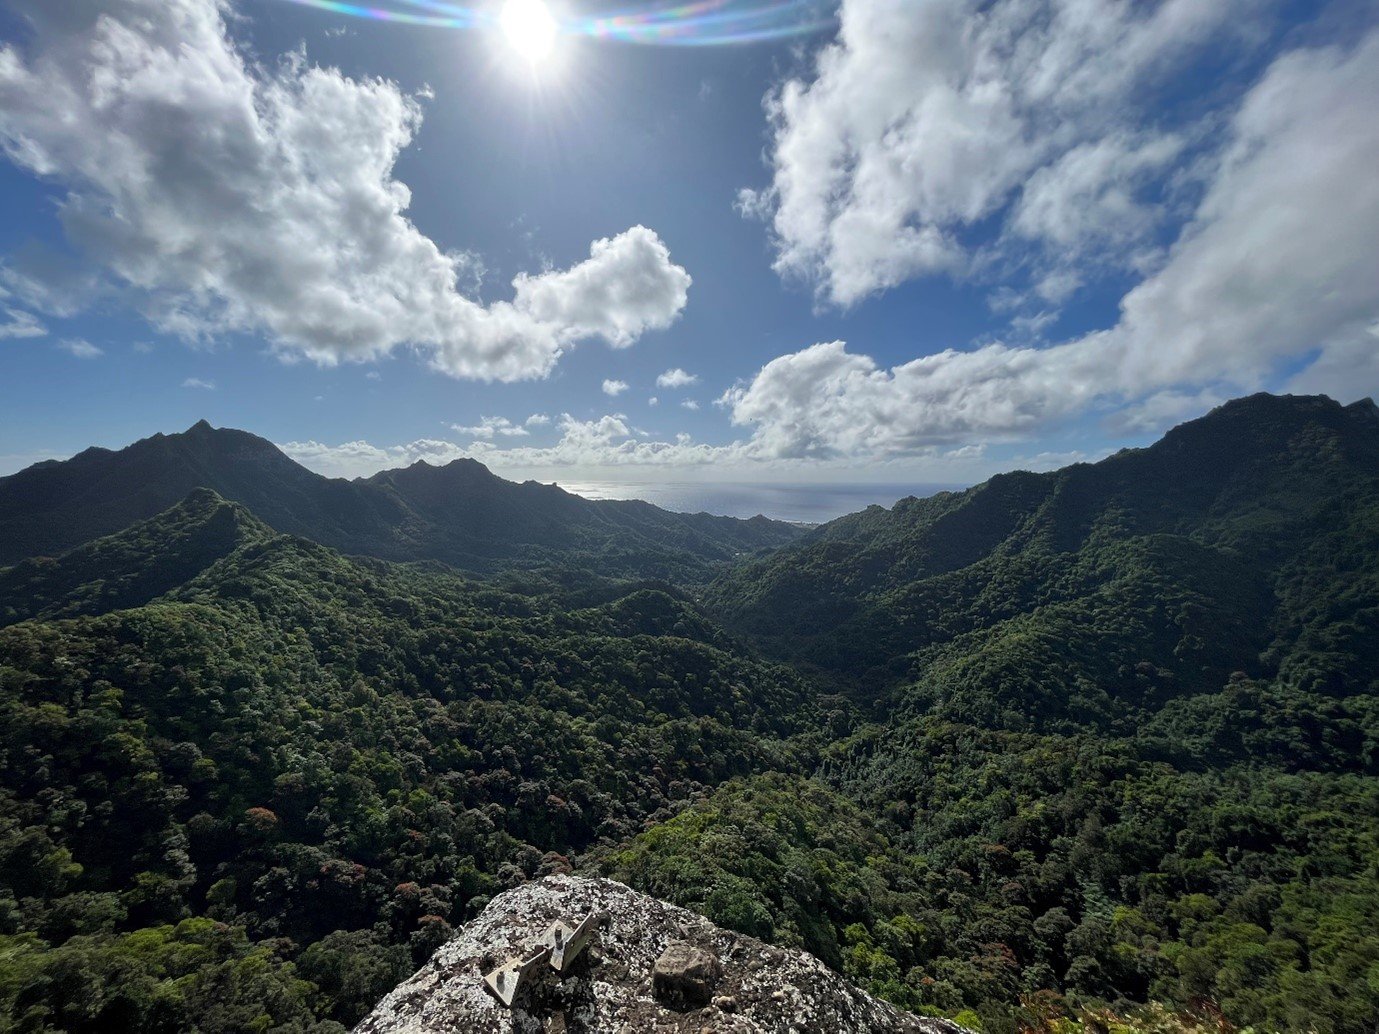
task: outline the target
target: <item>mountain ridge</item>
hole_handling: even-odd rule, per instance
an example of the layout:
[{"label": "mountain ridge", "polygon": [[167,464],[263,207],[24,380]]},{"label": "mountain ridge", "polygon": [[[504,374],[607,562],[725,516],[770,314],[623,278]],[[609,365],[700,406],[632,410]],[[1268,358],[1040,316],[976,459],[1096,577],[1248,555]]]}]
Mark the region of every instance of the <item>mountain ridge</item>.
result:
[{"label": "mountain ridge", "polygon": [[244,506],[276,531],[303,536],[346,552],[399,561],[436,560],[474,571],[572,561],[623,574],[647,576],[685,575],[754,550],[779,545],[801,534],[792,524],[668,512],[645,503],[585,500],[556,486],[506,481],[467,457],[438,467],[422,462],[353,480],[323,477],[296,463],[270,442],[246,431],[213,427],[203,419],[179,434],[154,434],[117,451],[94,446],[65,461],[44,461],[0,480],[0,566],[38,555],[53,556],[162,512],[202,486]]},{"label": "mountain ridge", "polygon": [[275,533],[239,504],[228,502],[210,489],[200,488],[169,509],[111,535],[82,544],[56,558],[28,558],[8,568],[0,568],[0,626],[32,618],[49,619],[91,615],[142,605],[184,584],[245,545],[270,539]]},{"label": "mountain ridge", "polygon": [[[1379,408],[1369,401],[1343,406],[1324,396],[1278,396],[1259,394],[1229,402],[1196,420],[1179,425],[1148,447],[1123,450],[1095,463],[1079,463],[1047,473],[1017,471],[1000,474],[965,491],[901,499],[891,509],[873,508],[832,521],[776,552],[722,574],[709,589],[708,599],[728,624],[772,640],[832,643],[848,656],[845,640],[856,624],[895,625],[894,614],[912,602],[917,585],[949,583],[981,564],[1002,568],[1004,581],[1037,558],[1045,566],[1099,541],[1170,535],[1220,555],[1256,555],[1280,564],[1296,529],[1316,526],[1318,506],[1352,508],[1379,484]],[[1031,567],[1030,578],[1044,576]]]}]

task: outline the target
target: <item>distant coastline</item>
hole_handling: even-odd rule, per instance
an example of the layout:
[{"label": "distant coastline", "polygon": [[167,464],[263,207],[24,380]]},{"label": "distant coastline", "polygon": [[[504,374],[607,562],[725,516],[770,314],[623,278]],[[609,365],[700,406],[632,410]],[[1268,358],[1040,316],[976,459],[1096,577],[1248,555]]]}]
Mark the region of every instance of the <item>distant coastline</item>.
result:
[{"label": "distant coastline", "polygon": [[766,484],[667,482],[561,481],[560,488],[589,499],[640,499],[667,510],[691,513],[700,512],[747,519],[760,514],[772,519],[809,524],[824,523],[873,505],[889,507],[899,499],[912,495],[922,497],[949,490],[960,490],[964,485],[912,482],[856,484]]}]

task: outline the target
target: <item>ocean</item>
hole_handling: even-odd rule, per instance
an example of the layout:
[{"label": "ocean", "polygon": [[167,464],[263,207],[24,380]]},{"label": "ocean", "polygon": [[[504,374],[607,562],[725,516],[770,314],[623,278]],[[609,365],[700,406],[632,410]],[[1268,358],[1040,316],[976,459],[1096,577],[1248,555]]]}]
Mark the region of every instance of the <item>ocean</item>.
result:
[{"label": "ocean", "polygon": [[875,504],[888,507],[901,498],[912,495],[921,497],[966,486],[919,483],[825,484],[746,484],[738,483],[561,481],[560,488],[590,499],[641,499],[668,510],[690,513],[700,512],[748,519],[759,514],[773,519],[812,524],[826,522]]}]

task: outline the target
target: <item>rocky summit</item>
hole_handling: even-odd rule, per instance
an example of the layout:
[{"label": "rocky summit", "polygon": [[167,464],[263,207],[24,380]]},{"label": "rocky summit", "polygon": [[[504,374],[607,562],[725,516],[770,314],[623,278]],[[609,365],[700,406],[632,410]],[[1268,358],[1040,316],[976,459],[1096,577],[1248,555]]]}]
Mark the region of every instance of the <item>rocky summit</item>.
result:
[{"label": "rocky summit", "polygon": [[[609,880],[554,875],[501,894],[409,980],[390,993],[356,1029],[356,1034],[531,1034],[554,1031],[623,1034],[654,1032],[820,1034],[902,1032],[921,1034],[965,1034],[957,1023],[909,1015],[860,991],[808,953],[776,947],[716,926],[702,917]],[[562,975],[543,964],[507,1008],[485,986],[484,975],[513,958],[529,957],[545,931],[558,920],[573,925],[592,913],[600,918],[597,935]]]}]

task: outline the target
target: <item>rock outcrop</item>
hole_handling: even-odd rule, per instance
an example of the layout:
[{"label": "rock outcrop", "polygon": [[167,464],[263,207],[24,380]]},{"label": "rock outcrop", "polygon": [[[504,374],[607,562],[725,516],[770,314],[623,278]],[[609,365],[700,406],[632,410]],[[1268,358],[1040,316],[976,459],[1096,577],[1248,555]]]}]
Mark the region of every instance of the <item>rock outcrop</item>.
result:
[{"label": "rock outcrop", "polygon": [[[648,1034],[667,1031],[691,1034],[968,1034],[955,1023],[913,1016],[863,993],[806,952],[779,948],[718,927],[702,917],[608,880],[559,875],[533,882],[499,896],[409,980],[390,993],[356,1029],[356,1034],[533,1034],[558,1031],[573,1034]],[[577,921],[593,912],[603,917],[599,933],[561,977],[547,965],[507,1009],[484,986],[483,975],[513,957],[524,957],[555,920]]]},{"label": "rock outcrop", "polygon": [[673,1009],[683,1010],[697,1006],[708,1005],[722,976],[722,967],[715,955],[686,941],[672,941],[654,963],[652,974],[653,993],[657,1000],[663,1002]]}]

